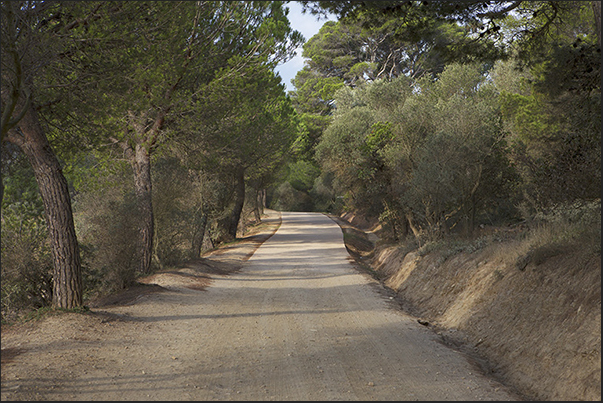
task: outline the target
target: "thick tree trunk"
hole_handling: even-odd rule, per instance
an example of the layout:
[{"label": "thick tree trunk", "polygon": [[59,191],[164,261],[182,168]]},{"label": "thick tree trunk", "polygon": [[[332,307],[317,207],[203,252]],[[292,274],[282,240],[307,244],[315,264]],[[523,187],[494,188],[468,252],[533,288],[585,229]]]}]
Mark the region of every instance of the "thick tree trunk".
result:
[{"label": "thick tree trunk", "polygon": [[140,216],[138,245],[139,261],[138,272],[144,274],[150,273],[153,248],[154,222],[152,199],[151,167],[150,158],[150,153],[144,145],[137,144],[130,161],[134,173],[135,191]]},{"label": "thick tree trunk", "polygon": [[245,168],[239,168],[236,174],[235,197],[235,203],[229,224],[228,233],[234,240],[236,238],[238,226],[241,215],[243,209],[245,198],[245,178],[244,180]]},{"label": "thick tree trunk", "polygon": [[13,129],[6,139],[19,146],[26,156],[32,167],[44,205],[45,213],[53,259],[53,291],[52,302],[55,307],[71,309],[82,305],[82,279],[80,253],[74,225],[71,202],[68,185],[58,161],[41,127],[35,110],[31,106],[18,124],[20,133]]}]

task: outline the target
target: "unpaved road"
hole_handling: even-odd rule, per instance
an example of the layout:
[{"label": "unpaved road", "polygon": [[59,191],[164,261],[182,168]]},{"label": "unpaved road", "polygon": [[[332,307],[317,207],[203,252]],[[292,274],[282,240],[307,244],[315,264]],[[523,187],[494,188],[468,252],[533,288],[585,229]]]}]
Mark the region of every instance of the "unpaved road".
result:
[{"label": "unpaved road", "polygon": [[3,370],[2,400],[374,400],[519,400],[507,388],[484,376],[460,353],[440,344],[437,335],[397,309],[375,281],[355,268],[344,246],[341,228],[326,216],[316,213],[282,213],[282,224],[278,231],[255,252],[240,271],[226,276],[215,276],[210,286],[201,291],[182,287],[145,295],[132,305],[108,307],[107,312],[126,319],[115,321],[99,321],[92,329],[76,321],[71,324],[70,332],[55,334],[36,345],[11,347],[28,349]]}]

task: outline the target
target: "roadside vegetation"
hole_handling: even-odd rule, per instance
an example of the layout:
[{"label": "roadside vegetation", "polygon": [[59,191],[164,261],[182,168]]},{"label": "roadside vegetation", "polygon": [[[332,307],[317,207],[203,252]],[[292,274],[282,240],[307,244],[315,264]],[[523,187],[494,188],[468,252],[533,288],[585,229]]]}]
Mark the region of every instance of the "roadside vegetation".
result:
[{"label": "roadside vegetation", "polygon": [[530,256],[544,258],[565,249],[581,248],[600,255],[600,152],[601,130],[600,99],[600,2],[520,2],[495,5],[488,9],[485,4],[375,2],[372,6],[363,7],[353,2],[317,2],[342,18],[337,22],[327,22],[317,35],[304,44],[304,55],[309,60],[295,78],[292,99],[304,127],[298,160],[288,166],[310,165],[306,179],[289,177],[291,200],[312,200],[308,208],[338,214],[351,212],[381,225],[381,242],[400,243],[423,254],[442,248],[450,254],[496,242],[501,233],[529,239]]},{"label": "roadside vegetation", "polygon": [[242,236],[246,225],[260,222],[263,209],[357,213],[381,225],[380,239],[423,254],[439,249],[441,259],[494,243],[504,234],[526,238],[520,258],[540,261],[578,247],[600,256],[601,111],[600,96],[600,2],[305,2],[308,12],[331,11],[340,21],[325,23],[318,34],[302,44],[306,65],[293,80],[296,89],[287,95],[274,67],[292,56],[305,39],[291,28],[282,2],[41,2],[2,2],[2,322],[43,306],[77,310],[93,297],[126,289],[140,277],[201,256],[203,252]]},{"label": "roadside vegetation", "polygon": [[92,296],[115,292],[131,286],[137,278],[201,254],[216,245],[234,240],[250,221],[259,221],[272,176],[286,157],[298,133],[295,112],[274,67],[291,57],[304,38],[291,28],[282,2],[118,2],[7,1],[2,4],[2,322],[33,309],[50,306],[62,309],[80,309]]}]

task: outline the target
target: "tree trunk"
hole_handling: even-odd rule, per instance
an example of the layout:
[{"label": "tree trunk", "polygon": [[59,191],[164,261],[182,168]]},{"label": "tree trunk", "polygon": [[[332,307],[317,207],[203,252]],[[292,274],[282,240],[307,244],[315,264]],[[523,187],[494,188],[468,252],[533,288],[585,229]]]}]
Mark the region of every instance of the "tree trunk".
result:
[{"label": "tree trunk", "polygon": [[465,235],[470,237],[473,233],[475,226],[476,207],[475,194],[472,194],[469,199],[465,208],[464,207],[466,220],[465,225]]},{"label": "tree trunk", "polygon": [[405,215],[408,225],[408,226],[419,243],[419,246],[421,246],[420,242],[421,240],[421,235],[420,231],[414,224],[412,216],[412,212],[407,212]]},{"label": "tree trunk", "polygon": [[239,168],[236,174],[235,203],[231,217],[228,230],[228,235],[235,239],[237,234],[238,224],[240,219],[244,204],[245,198],[245,181],[244,177],[245,169],[243,168]]},{"label": "tree trunk", "polygon": [[398,217],[397,215],[397,222],[399,222],[399,225],[400,239],[404,240],[404,239],[408,238],[410,226],[409,228],[409,222],[406,216],[402,216]]},{"label": "tree trunk", "polygon": [[392,209],[391,209],[387,200],[383,200],[382,202],[384,207],[385,212],[387,212],[387,220],[389,223],[391,227],[392,235],[394,241],[399,241],[399,233],[397,224],[396,215]]},{"label": "tree trunk", "polygon": [[260,213],[263,214],[265,210],[267,201],[267,191],[265,188],[260,191],[260,209],[261,209]]},{"label": "tree trunk", "polygon": [[31,165],[35,176],[44,205],[45,214],[51,246],[53,261],[53,290],[52,303],[54,307],[71,309],[82,305],[82,280],[80,252],[75,230],[70,196],[67,182],[62,172],[61,166],[48,141],[43,131],[34,108],[30,106],[18,125],[20,133],[13,129],[6,139],[21,148]]},{"label": "tree trunk", "polygon": [[592,1],[591,3],[593,11],[597,33],[598,45],[601,46],[601,1]]},{"label": "tree trunk", "polygon": [[260,190],[255,190],[254,208],[253,212],[255,217],[256,222],[259,223],[261,222],[261,216],[263,212],[262,203],[262,195],[261,197],[262,191]]},{"label": "tree trunk", "polygon": [[197,213],[195,219],[193,231],[193,236],[191,246],[191,258],[199,258],[201,255],[203,247],[203,242],[208,220],[208,216],[205,212],[205,210],[202,206]]},{"label": "tree trunk", "polygon": [[439,221],[439,230],[441,234],[448,235],[450,234],[450,228],[446,218],[446,215],[443,213],[441,213]]},{"label": "tree trunk", "polygon": [[138,245],[139,261],[138,272],[144,274],[150,273],[153,248],[154,222],[152,199],[151,169],[150,158],[150,153],[144,145],[137,144],[130,161],[134,173],[135,191],[140,216]]}]

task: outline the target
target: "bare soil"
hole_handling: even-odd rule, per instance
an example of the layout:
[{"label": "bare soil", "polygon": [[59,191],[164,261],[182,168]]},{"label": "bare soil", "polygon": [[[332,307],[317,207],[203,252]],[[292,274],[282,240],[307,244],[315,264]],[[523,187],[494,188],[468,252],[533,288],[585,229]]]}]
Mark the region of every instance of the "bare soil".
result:
[{"label": "bare soil", "polygon": [[527,249],[518,232],[525,228],[484,228],[482,232],[496,235],[498,242],[455,253],[445,249],[423,254],[408,250],[399,245],[385,244],[373,248],[380,229],[375,223],[349,213],[335,218],[347,235],[347,247],[352,255],[387,288],[393,290],[403,310],[417,317],[419,321],[441,335],[447,344],[472,355],[483,370],[507,385],[512,385],[529,400],[601,401],[601,255],[584,248],[545,248],[536,253]]},{"label": "bare soil", "polygon": [[[173,303],[182,304],[178,297],[182,290],[202,291],[211,285],[213,277],[235,274],[261,245],[274,234],[280,225],[280,215],[270,212],[266,219],[246,232],[243,238],[205,253],[202,258],[187,262],[179,268],[160,272],[139,279],[137,284],[116,294],[101,297],[89,302],[89,312],[77,313],[60,311],[48,313],[40,319],[2,326],[1,373],[1,401],[44,400],[107,400],[102,390],[131,386],[130,394],[123,394],[123,400],[152,398],[141,384],[141,379],[157,380],[147,376],[155,370],[128,358],[140,354],[155,357],[162,351],[166,359],[156,365],[163,367],[178,365],[179,356],[166,354],[165,349],[178,350],[180,341],[176,340],[162,340],[161,335],[146,345],[140,345],[140,336],[149,332],[153,325],[134,318],[127,307],[140,307],[144,310],[166,309],[161,302],[148,304],[159,294],[164,295],[174,292],[176,299]],[[80,377],[88,378],[87,385],[77,384],[82,394],[65,396],[61,390],[73,388],[69,380]],[[104,372],[109,367],[120,372],[139,375],[113,379],[108,386]],[[90,393],[95,387],[102,392]],[[179,396],[167,400],[187,398]],[[89,385],[101,383],[94,387]],[[141,348],[145,351],[134,351]]]}]

